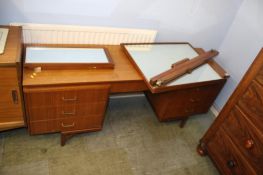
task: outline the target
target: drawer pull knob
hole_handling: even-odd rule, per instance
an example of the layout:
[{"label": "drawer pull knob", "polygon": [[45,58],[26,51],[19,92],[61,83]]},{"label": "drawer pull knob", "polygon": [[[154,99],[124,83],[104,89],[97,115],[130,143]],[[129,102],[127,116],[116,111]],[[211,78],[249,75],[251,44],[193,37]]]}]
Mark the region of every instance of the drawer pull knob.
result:
[{"label": "drawer pull knob", "polygon": [[77,97],[72,98],[68,98],[62,97],[62,100],[65,101],[76,101],[77,99]]},{"label": "drawer pull knob", "polygon": [[254,143],[255,142],[251,139],[247,139],[244,144],[245,148],[247,149],[251,149],[253,147]]},{"label": "drawer pull knob", "polygon": [[228,168],[232,169],[232,167],[233,169],[236,165],[235,161],[231,160],[227,161],[227,164]]},{"label": "drawer pull knob", "polygon": [[74,121],[72,124],[66,125],[62,122],[61,125],[63,128],[68,128],[76,126],[75,125]]},{"label": "drawer pull knob", "polygon": [[65,115],[75,115],[75,112],[64,112],[63,110],[62,114]]}]

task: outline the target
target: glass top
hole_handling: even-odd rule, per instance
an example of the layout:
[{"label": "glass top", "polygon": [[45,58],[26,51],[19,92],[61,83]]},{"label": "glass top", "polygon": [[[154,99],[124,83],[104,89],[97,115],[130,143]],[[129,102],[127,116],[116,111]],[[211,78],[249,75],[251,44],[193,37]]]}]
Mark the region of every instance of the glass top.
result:
[{"label": "glass top", "polygon": [[[148,81],[153,77],[171,68],[171,65],[185,58],[191,59],[199,55],[189,44],[142,44],[130,45],[128,44],[124,46],[129,53]],[[168,86],[192,83],[221,79],[217,72],[208,64],[205,64],[193,70],[191,74],[186,74],[175,80],[166,85]]]},{"label": "glass top", "polygon": [[27,47],[26,50],[26,54],[25,63],[109,63],[108,57],[107,56],[103,48],[60,48],[40,47]]}]

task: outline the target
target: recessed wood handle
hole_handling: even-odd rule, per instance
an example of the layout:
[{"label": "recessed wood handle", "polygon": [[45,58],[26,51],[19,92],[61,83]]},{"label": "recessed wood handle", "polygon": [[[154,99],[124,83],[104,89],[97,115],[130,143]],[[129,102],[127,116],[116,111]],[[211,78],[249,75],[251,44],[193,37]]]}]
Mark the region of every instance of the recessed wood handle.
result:
[{"label": "recessed wood handle", "polygon": [[247,139],[246,141],[245,139],[244,145],[246,149],[251,149],[253,147],[254,143],[255,142],[251,139]]},{"label": "recessed wood handle", "polygon": [[232,169],[233,168],[236,166],[236,162],[234,160],[230,160],[226,162],[228,163],[227,164],[228,168]]},{"label": "recessed wood handle", "polygon": [[77,99],[76,95],[74,98],[68,98],[62,97],[62,100],[65,101],[76,101]]},{"label": "recessed wood handle", "polygon": [[66,125],[62,122],[61,125],[63,128],[68,128],[76,126],[75,125],[74,121],[72,124]]},{"label": "recessed wood handle", "polygon": [[18,94],[16,90],[12,90],[11,93],[12,95],[12,99],[14,104],[18,104]]}]

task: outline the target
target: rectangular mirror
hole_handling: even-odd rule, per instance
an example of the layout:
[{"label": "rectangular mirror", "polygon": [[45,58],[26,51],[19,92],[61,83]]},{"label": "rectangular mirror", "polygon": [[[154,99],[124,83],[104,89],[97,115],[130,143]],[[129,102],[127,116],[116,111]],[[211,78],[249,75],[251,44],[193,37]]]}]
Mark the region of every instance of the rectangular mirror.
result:
[{"label": "rectangular mirror", "polygon": [[106,68],[113,68],[114,65],[109,53],[106,48],[66,48],[60,47],[62,48],[48,47],[35,47],[29,46],[31,47],[26,47],[25,63],[25,67],[33,68],[40,67],[46,69],[59,69],[68,68],[66,69],[85,68],[95,69]]}]

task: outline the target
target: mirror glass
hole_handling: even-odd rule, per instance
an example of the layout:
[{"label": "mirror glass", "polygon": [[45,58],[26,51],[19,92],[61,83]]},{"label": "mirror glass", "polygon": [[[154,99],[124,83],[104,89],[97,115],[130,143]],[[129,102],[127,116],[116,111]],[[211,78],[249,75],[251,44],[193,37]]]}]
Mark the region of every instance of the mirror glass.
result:
[{"label": "mirror glass", "polygon": [[[124,46],[128,52],[148,81],[153,77],[171,68],[171,65],[185,58],[191,59],[199,55],[189,44],[182,44],[140,44],[130,45],[128,44]],[[209,64],[205,64],[193,70],[191,74],[186,74],[175,80],[166,85],[169,86],[182,84],[193,83],[204,81],[216,80],[221,78],[213,68]]]},{"label": "mirror glass", "polygon": [[28,47],[27,46],[26,51],[25,63],[109,63],[109,61],[104,49],[102,48],[61,48],[41,47]]}]

